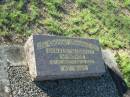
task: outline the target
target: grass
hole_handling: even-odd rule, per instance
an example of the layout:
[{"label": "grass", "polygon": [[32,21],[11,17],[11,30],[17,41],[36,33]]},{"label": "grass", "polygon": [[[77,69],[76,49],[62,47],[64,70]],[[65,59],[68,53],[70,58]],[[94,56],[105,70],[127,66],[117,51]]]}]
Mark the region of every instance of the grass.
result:
[{"label": "grass", "polygon": [[[75,4],[77,5],[76,8],[76,12],[73,10],[67,13],[70,15],[65,15],[57,10],[57,5],[61,6],[60,5],[64,2],[63,1],[57,4],[53,4],[53,9],[50,13],[50,7],[48,7],[49,12],[48,10],[49,19],[52,18],[51,21],[47,21],[49,22],[47,23],[51,25],[46,25],[46,21],[45,24],[45,25],[51,34],[52,33],[54,32],[54,34],[70,36],[85,36],[99,39],[103,47],[107,47],[115,49],[123,48],[127,48],[129,46],[130,38],[129,30],[130,20],[129,16],[127,16],[122,13],[115,12],[120,8],[112,2],[108,0],[108,1],[103,4],[105,4],[103,8],[95,2],[94,2],[90,0],[76,0]],[[54,22],[56,22],[55,24],[57,24],[57,28],[54,24]],[[125,39],[123,38],[126,37]],[[48,20],[48,18],[46,19]],[[60,17],[60,21],[59,19]],[[56,17],[58,18],[55,18]],[[56,32],[58,33],[55,33]]]},{"label": "grass", "polygon": [[[15,1],[9,1],[6,3],[0,5],[0,29],[1,27],[0,31],[0,35],[16,34],[27,35],[29,35],[31,31],[30,31],[31,29],[29,27],[29,23],[34,23],[36,18],[37,18],[37,8],[34,4],[30,4],[30,8],[28,9],[28,13],[26,7],[23,5],[25,5],[25,1],[24,3],[23,0],[18,1],[20,2],[13,0]],[[32,3],[34,3],[33,1]]]},{"label": "grass", "polygon": [[[44,28],[47,29],[47,33],[51,34],[67,36],[83,37],[90,38],[94,38],[99,39],[100,42],[102,47],[113,49],[129,49],[130,47],[130,0],[97,0],[73,0],[69,1],[65,0],[30,0],[30,2],[26,2],[26,0],[11,0],[0,4],[0,34],[1,36],[10,35],[20,35],[24,37],[27,37],[33,33],[38,33],[44,31],[40,28]],[[125,79],[128,84],[128,86],[130,86],[130,82],[129,77],[130,73],[129,71],[130,63],[128,57],[128,53],[119,54],[117,58],[118,62],[119,63]]]},{"label": "grass", "polygon": [[[127,9],[129,5],[129,0],[125,0],[123,3],[116,0],[115,1],[109,0],[101,2],[99,2],[96,0],[77,0],[73,1],[70,5],[63,0],[40,0],[39,2],[36,0],[32,0],[28,3],[22,0],[17,1],[13,0],[15,1],[9,1],[0,5],[0,27],[1,27],[0,31],[0,35],[20,34],[20,35],[24,36],[28,36],[32,34],[33,33],[35,29],[40,29],[37,27],[42,26],[40,27],[44,26],[48,31],[48,33],[52,34],[68,36],[75,36],[95,38],[99,39],[100,43],[101,43],[102,47],[108,47],[114,49],[127,48],[129,47],[130,37],[129,27],[130,23],[130,17],[121,12],[122,8],[120,7],[125,6]],[[71,9],[66,9],[70,6],[74,7]],[[68,6],[65,8],[64,5]]]},{"label": "grass", "polygon": [[126,8],[127,7],[129,10],[130,8],[130,0],[124,0],[124,4]]},{"label": "grass", "polygon": [[127,85],[130,89],[130,58],[127,52],[123,51],[119,51],[121,52],[118,52],[117,56],[115,57],[117,57],[117,61],[123,74],[124,79],[127,84]]}]

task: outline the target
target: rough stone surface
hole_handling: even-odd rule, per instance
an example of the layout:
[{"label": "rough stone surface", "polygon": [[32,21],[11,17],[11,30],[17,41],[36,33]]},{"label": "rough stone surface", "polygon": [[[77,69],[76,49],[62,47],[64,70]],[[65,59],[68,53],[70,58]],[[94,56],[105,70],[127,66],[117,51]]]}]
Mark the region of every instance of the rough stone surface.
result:
[{"label": "rough stone surface", "polygon": [[7,48],[3,51],[6,53],[6,58],[7,60],[10,64],[10,66],[14,66],[25,65],[26,63],[25,58],[25,56],[24,53],[25,55],[24,51],[23,46],[19,45],[14,45],[10,46],[6,47]]},{"label": "rough stone surface", "polygon": [[0,46],[0,97],[11,97],[10,83],[8,78],[8,74],[7,69],[8,71],[8,65],[6,60],[6,56],[4,52],[5,48],[3,45],[1,48]]}]

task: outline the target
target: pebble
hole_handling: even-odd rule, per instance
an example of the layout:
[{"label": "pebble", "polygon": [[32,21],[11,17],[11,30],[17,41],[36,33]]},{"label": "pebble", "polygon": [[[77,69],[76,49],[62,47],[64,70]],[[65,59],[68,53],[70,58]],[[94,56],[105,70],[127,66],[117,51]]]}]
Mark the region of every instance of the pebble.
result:
[{"label": "pebble", "polygon": [[109,71],[100,78],[95,79],[93,78],[72,79],[57,80],[51,81],[44,81],[34,82],[32,81],[28,71],[28,68],[25,66],[11,66],[9,70],[8,69],[9,75],[9,79],[11,83],[11,87],[13,92],[13,97],[120,97],[118,94],[118,92],[114,83],[109,73]]}]

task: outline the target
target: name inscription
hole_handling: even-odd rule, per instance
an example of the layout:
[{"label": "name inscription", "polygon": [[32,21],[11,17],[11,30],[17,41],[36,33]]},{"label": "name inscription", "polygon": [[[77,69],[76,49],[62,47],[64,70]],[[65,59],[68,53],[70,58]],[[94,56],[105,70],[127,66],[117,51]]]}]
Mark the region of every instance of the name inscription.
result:
[{"label": "name inscription", "polygon": [[79,45],[85,47],[89,49],[92,49],[96,51],[99,51],[99,47],[98,46],[91,43],[89,43],[87,42],[74,39],[52,39],[54,40],[50,40],[44,41],[46,42],[41,41],[37,43],[37,48],[40,49],[54,46],[61,45],[65,45],[63,46],[67,45],[65,46],[74,45]]},{"label": "name inscription", "polygon": [[[53,59],[49,59],[49,65],[58,65],[60,66],[60,70],[63,71],[83,71],[88,70],[88,65],[94,64],[95,62],[95,60],[93,59],[89,59],[89,56],[95,54],[96,51],[99,51],[99,47],[98,46],[91,43],[86,42],[84,41],[72,39],[51,39],[53,40],[41,41],[37,42],[37,44],[36,45],[38,50],[44,49],[46,54],[55,54],[55,58]],[[63,46],[70,47],[68,46],[72,46],[73,44],[73,47],[69,48],[63,48]],[[82,47],[82,49],[80,48],[78,48],[75,46]],[[57,47],[58,46],[60,47]]]}]

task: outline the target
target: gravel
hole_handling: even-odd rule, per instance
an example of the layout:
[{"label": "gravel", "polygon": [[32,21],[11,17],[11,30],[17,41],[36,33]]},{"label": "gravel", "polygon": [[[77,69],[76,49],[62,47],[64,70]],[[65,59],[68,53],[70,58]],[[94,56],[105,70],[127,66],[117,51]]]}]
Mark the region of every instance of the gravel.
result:
[{"label": "gravel", "polygon": [[8,71],[9,75],[10,85],[11,83],[11,88],[13,96],[14,97],[119,97],[118,94],[118,92],[114,83],[109,73],[108,72],[105,74],[100,78],[91,78],[75,79],[57,80],[53,81],[49,81],[33,82],[30,77],[28,70],[29,69],[25,66],[11,66]]},{"label": "gravel", "polygon": [[[16,48],[22,49],[22,47],[16,46],[7,46],[1,47],[0,45],[0,63],[5,65],[7,70],[9,81],[10,91],[9,88],[3,86],[3,85],[7,86],[6,85],[2,83],[2,85],[0,89],[0,97],[10,97],[5,95],[7,94],[2,92],[3,91],[7,92],[11,91],[11,93],[12,97],[119,97],[118,92],[109,72],[105,73],[101,78],[95,78],[97,79],[92,78],[74,79],[58,80],[52,81],[48,81],[34,82],[32,81],[28,71],[28,67],[27,66],[22,59],[23,59],[20,55],[21,50],[16,50],[18,49]],[[14,56],[16,57],[15,58],[11,56],[15,55],[13,54],[18,54]],[[1,67],[0,70],[3,70]],[[3,79],[4,78],[0,79],[3,80]],[[17,52],[19,51],[19,53]],[[2,74],[1,72],[0,74]],[[3,77],[5,77],[4,75]],[[4,82],[6,82],[5,80]],[[16,52],[18,53],[15,53]],[[3,72],[4,74],[4,71]]]},{"label": "gravel", "polygon": [[42,92],[42,90],[38,87],[36,86],[34,82],[32,82],[28,72],[26,71],[28,70],[27,67],[23,66],[13,66],[15,67],[10,67],[8,72],[9,74],[9,78],[11,86],[11,90],[12,90],[13,97],[48,97],[46,93]]}]

